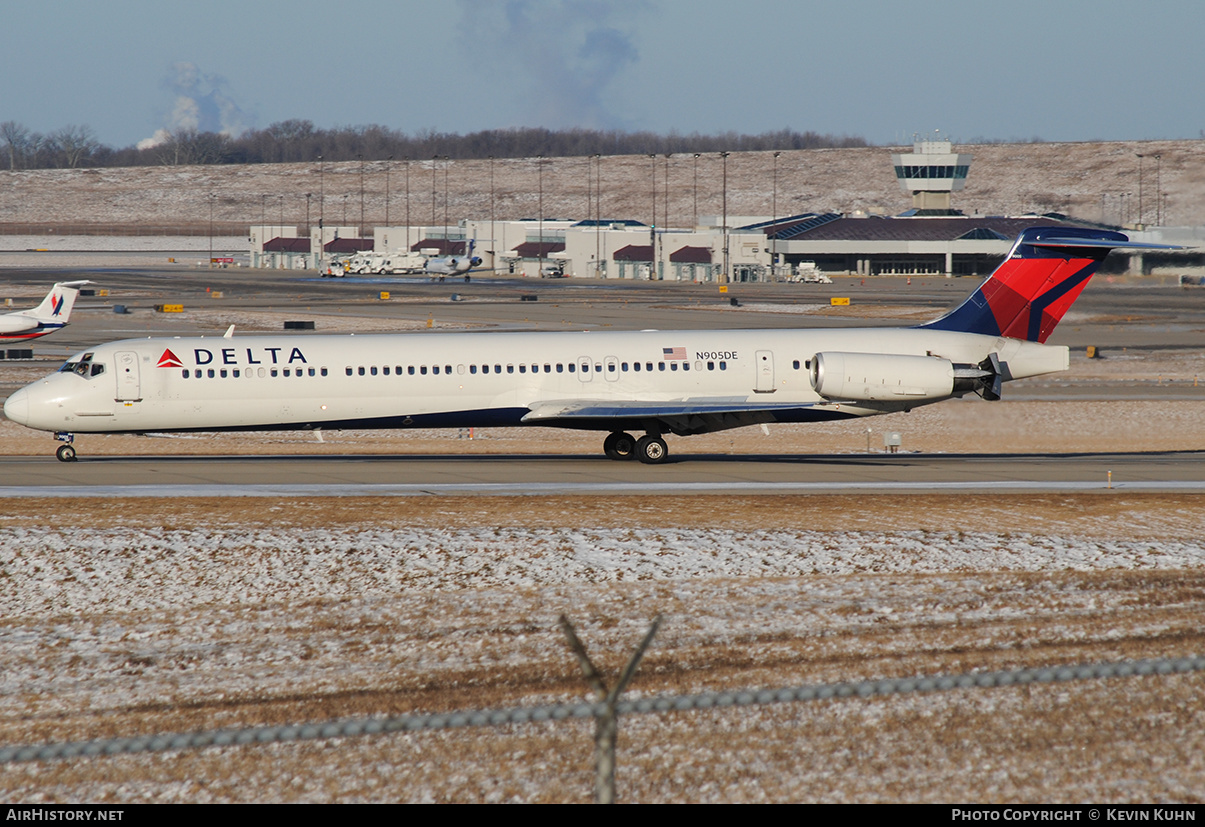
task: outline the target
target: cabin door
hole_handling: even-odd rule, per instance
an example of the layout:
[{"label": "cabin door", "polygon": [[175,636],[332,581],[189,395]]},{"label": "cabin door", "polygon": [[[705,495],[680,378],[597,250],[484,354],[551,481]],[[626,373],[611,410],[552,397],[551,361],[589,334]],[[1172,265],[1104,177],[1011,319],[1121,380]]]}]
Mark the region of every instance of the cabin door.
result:
[{"label": "cabin door", "polygon": [[774,393],[774,367],[772,350],[760,350],[755,352],[756,366],[756,376],[755,393]]},{"label": "cabin door", "polygon": [[142,397],[140,384],[139,361],[137,353],[128,351],[116,353],[116,365],[117,401],[140,401]]}]

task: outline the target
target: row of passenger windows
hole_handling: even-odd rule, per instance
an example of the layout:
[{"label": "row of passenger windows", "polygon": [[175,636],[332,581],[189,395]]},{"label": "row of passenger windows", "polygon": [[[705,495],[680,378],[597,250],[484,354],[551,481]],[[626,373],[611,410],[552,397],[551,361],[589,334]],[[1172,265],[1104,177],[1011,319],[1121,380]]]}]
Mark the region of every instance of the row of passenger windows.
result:
[{"label": "row of passenger windows", "polygon": [[[329,376],[327,367],[287,368],[261,368],[182,369],[182,378],[237,378],[241,376],[278,377]],[[458,365],[456,371],[463,375],[466,371],[470,374],[513,374],[540,373],[542,368],[544,373],[575,373],[579,367],[575,363],[551,365],[547,364],[468,365]],[[454,371],[451,365],[419,366],[345,367],[346,376],[385,375],[450,375]],[[622,362],[594,363],[594,372],[653,372],[655,368],[663,372],[667,370],[688,372],[692,369],[690,362]],[[695,361],[694,370],[727,370],[726,361]],[[64,366],[61,370],[75,370],[85,375],[74,362]],[[792,365],[794,370],[802,369],[800,360],[793,360]],[[91,375],[103,373],[103,366],[98,365]],[[803,370],[810,369],[810,359],[802,363]],[[581,370],[590,371],[590,365],[584,365]]]},{"label": "row of passenger windows", "polygon": [[[568,373],[573,374],[578,372],[579,366],[575,363],[542,364],[508,364],[456,365],[457,374],[485,374]],[[407,375],[449,375],[454,371],[451,365],[413,366],[395,366],[345,367],[346,376]],[[688,372],[692,369],[690,362],[617,362],[597,363],[593,365],[593,372],[652,372],[656,369],[663,372],[667,370]],[[727,370],[726,361],[710,362],[695,361],[694,370]],[[588,364],[580,367],[581,372],[589,372],[592,367]]]},{"label": "row of passenger windows", "polygon": [[183,379],[194,378],[239,378],[243,376],[250,378],[257,375],[262,378],[267,377],[279,377],[328,376],[328,371],[327,367],[316,368],[312,367],[304,368],[267,368],[261,367],[257,369],[251,368],[243,370],[236,368],[182,369],[182,375]]}]

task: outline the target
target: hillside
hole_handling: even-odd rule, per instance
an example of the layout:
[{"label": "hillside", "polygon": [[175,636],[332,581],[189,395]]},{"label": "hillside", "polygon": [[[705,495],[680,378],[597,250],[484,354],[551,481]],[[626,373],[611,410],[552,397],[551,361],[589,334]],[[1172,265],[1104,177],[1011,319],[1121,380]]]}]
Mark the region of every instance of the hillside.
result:
[{"label": "hillside", "polygon": [[[325,193],[324,216],[327,224],[359,224],[362,186],[366,226],[386,224],[386,162],[326,164],[322,174],[316,164],[163,167],[69,170],[0,171],[0,233],[36,234],[78,232],[81,225],[115,225],[105,229],[207,232],[211,219],[207,194],[215,194],[212,217],[218,230],[241,235],[251,223],[305,223],[308,192],[313,223],[320,214],[319,193]],[[965,191],[955,194],[954,205],[969,215],[1058,211],[1088,220],[1121,223],[1122,193],[1127,193],[1129,222],[1137,220],[1139,182],[1138,153],[1144,154],[1142,189],[1147,224],[1155,224],[1156,154],[1161,155],[1159,187],[1164,195],[1164,225],[1205,225],[1205,141],[1122,142],[957,145],[955,150],[975,156]],[[910,208],[910,198],[897,187],[891,167],[890,147],[785,151],[778,159],[777,214],[864,209],[891,214]],[[546,158],[542,179],[535,159],[500,159],[493,162],[494,216],[499,220],[537,216],[542,182],[544,217],[586,218],[593,165],[587,158]],[[460,217],[491,217],[491,161],[454,161],[433,171],[431,159],[409,164],[409,222],[443,224],[445,185],[449,220],[454,224]],[[601,158],[601,211],[604,217],[651,220],[653,163],[647,156],[614,156]],[[770,215],[774,180],[772,152],[734,153],[728,160],[728,215]],[[668,225],[690,226],[695,213],[695,158],[684,154],[669,159]],[[722,161],[714,154],[698,158],[697,210],[700,216],[722,212]],[[388,223],[398,225],[407,220],[406,163],[394,160],[390,165]],[[665,224],[666,160],[656,158],[658,224]]]}]

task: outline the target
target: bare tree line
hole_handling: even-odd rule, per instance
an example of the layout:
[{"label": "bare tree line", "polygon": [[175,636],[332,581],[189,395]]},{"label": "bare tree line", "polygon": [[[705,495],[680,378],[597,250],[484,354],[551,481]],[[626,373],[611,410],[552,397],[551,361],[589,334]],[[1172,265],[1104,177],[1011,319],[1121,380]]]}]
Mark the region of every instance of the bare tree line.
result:
[{"label": "bare tree line", "polygon": [[22,169],[217,164],[253,164],[315,161],[320,157],[328,161],[449,158],[464,159],[621,155],[862,147],[869,144],[860,137],[826,135],[784,129],[752,135],[729,132],[707,135],[609,130],[521,128],[485,130],[463,135],[422,130],[412,135],[378,125],[317,129],[311,121],[294,119],[274,123],[261,130],[250,130],[237,137],[187,127],[160,134],[160,140],[151,146],[116,149],[101,144],[88,126],[70,125],[42,136],[14,120],[0,123],[3,157],[10,170]]}]

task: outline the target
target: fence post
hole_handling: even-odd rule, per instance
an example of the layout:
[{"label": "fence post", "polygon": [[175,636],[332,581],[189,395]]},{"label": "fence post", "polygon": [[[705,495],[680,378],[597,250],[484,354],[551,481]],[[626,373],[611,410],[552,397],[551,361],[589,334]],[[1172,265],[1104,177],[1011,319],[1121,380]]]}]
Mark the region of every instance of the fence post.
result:
[{"label": "fence post", "polygon": [[585,678],[594,693],[596,701],[604,706],[602,714],[597,717],[595,734],[596,746],[596,774],[595,789],[596,803],[605,804],[615,803],[615,758],[618,729],[618,715],[616,707],[619,698],[634,676],[639,663],[657,631],[662,619],[660,613],[655,617],[647,633],[628,662],[615,687],[608,691],[600,673],[593,664],[568,618],[562,614],[559,619],[559,623],[572,651],[578,659]]}]

